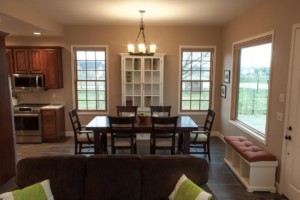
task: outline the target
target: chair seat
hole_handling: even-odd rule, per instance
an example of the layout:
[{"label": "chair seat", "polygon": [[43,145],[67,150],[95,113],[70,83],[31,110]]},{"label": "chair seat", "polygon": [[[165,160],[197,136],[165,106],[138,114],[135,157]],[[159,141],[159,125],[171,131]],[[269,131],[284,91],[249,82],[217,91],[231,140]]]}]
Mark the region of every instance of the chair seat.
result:
[{"label": "chair seat", "polygon": [[[198,135],[196,141],[199,142],[207,141],[208,138],[206,137],[208,136],[202,133],[201,133],[199,134]],[[190,135],[190,140],[191,142],[194,141],[195,137],[196,137],[196,133],[194,132],[193,131]]]},{"label": "chair seat", "polygon": [[172,139],[168,138],[158,138],[160,139],[156,139],[156,146],[159,147],[168,147],[172,146]]},{"label": "chair seat", "polygon": [[131,139],[129,138],[115,138],[114,145],[115,147],[130,146],[131,146]]},{"label": "chair seat", "polygon": [[[86,133],[82,133],[84,134],[77,134],[77,140],[80,142],[89,142],[89,141],[87,137]],[[89,138],[92,140],[90,141],[94,141],[94,136],[91,132],[91,134],[89,134]]]}]

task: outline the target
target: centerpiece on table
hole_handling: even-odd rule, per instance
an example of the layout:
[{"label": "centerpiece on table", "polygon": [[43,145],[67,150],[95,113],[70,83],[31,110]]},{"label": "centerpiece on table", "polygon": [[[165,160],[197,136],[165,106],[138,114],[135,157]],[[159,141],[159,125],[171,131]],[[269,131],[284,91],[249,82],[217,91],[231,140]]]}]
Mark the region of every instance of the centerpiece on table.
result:
[{"label": "centerpiece on table", "polygon": [[146,121],[148,117],[149,119],[149,114],[145,112],[140,112],[139,114],[138,112],[138,117],[141,123],[147,122]]}]

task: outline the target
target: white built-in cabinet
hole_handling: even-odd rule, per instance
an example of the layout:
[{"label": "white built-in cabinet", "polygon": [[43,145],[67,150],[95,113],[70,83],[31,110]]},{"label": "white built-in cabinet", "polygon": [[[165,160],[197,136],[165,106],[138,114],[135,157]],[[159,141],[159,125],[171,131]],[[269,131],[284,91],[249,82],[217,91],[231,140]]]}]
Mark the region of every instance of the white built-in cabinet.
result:
[{"label": "white built-in cabinet", "polygon": [[164,60],[164,54],[156,54],[153,56],[132,56],[127,53],[121,53],[122,80],[122,104],[129,106],[138,106],[138,111],[142,111],[149,112],[151,105],[156,106],[163,105],[163,82]]}]

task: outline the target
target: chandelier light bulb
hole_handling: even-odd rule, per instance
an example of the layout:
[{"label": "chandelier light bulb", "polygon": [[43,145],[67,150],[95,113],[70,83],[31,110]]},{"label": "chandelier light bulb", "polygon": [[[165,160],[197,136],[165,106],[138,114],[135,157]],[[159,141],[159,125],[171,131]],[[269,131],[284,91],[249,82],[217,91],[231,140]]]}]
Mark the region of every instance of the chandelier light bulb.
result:
[{"label": "chandelier light bulb", "polygon": [[146,49],[145,45],[141,43],[141,44],[138,45],[138,49],[140,53],[146,53]]},{"label": "chandelier light bulb", "polygon": [[155,44],[151,44],[150,47],[150,53],[155,53],[156,49],[156,45]]},{"label": "chandelier light bulb", "polygon": [[128,52],[130,53],[134,53],[135,48],[133,44],[128,44]]}]

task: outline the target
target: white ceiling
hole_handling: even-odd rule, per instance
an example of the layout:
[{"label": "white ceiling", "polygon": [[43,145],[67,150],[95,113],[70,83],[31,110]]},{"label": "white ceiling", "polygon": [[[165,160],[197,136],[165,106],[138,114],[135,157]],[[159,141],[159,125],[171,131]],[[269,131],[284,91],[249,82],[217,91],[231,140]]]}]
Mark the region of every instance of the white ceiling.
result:
[{"label": "white ceiling", "polygon": [[68,25],[138,25],[141,16],[138,10],[145,10],[144,19],[145,25],[162,26],[180,26],[184,25],[193,26],[220,26],[251,10],[266,0],[0,0],[0,30],[8,32],[12,35],[30,35],[34,31],[40,31],[47,35],[59,35],[63,34],[63,26]]}]

